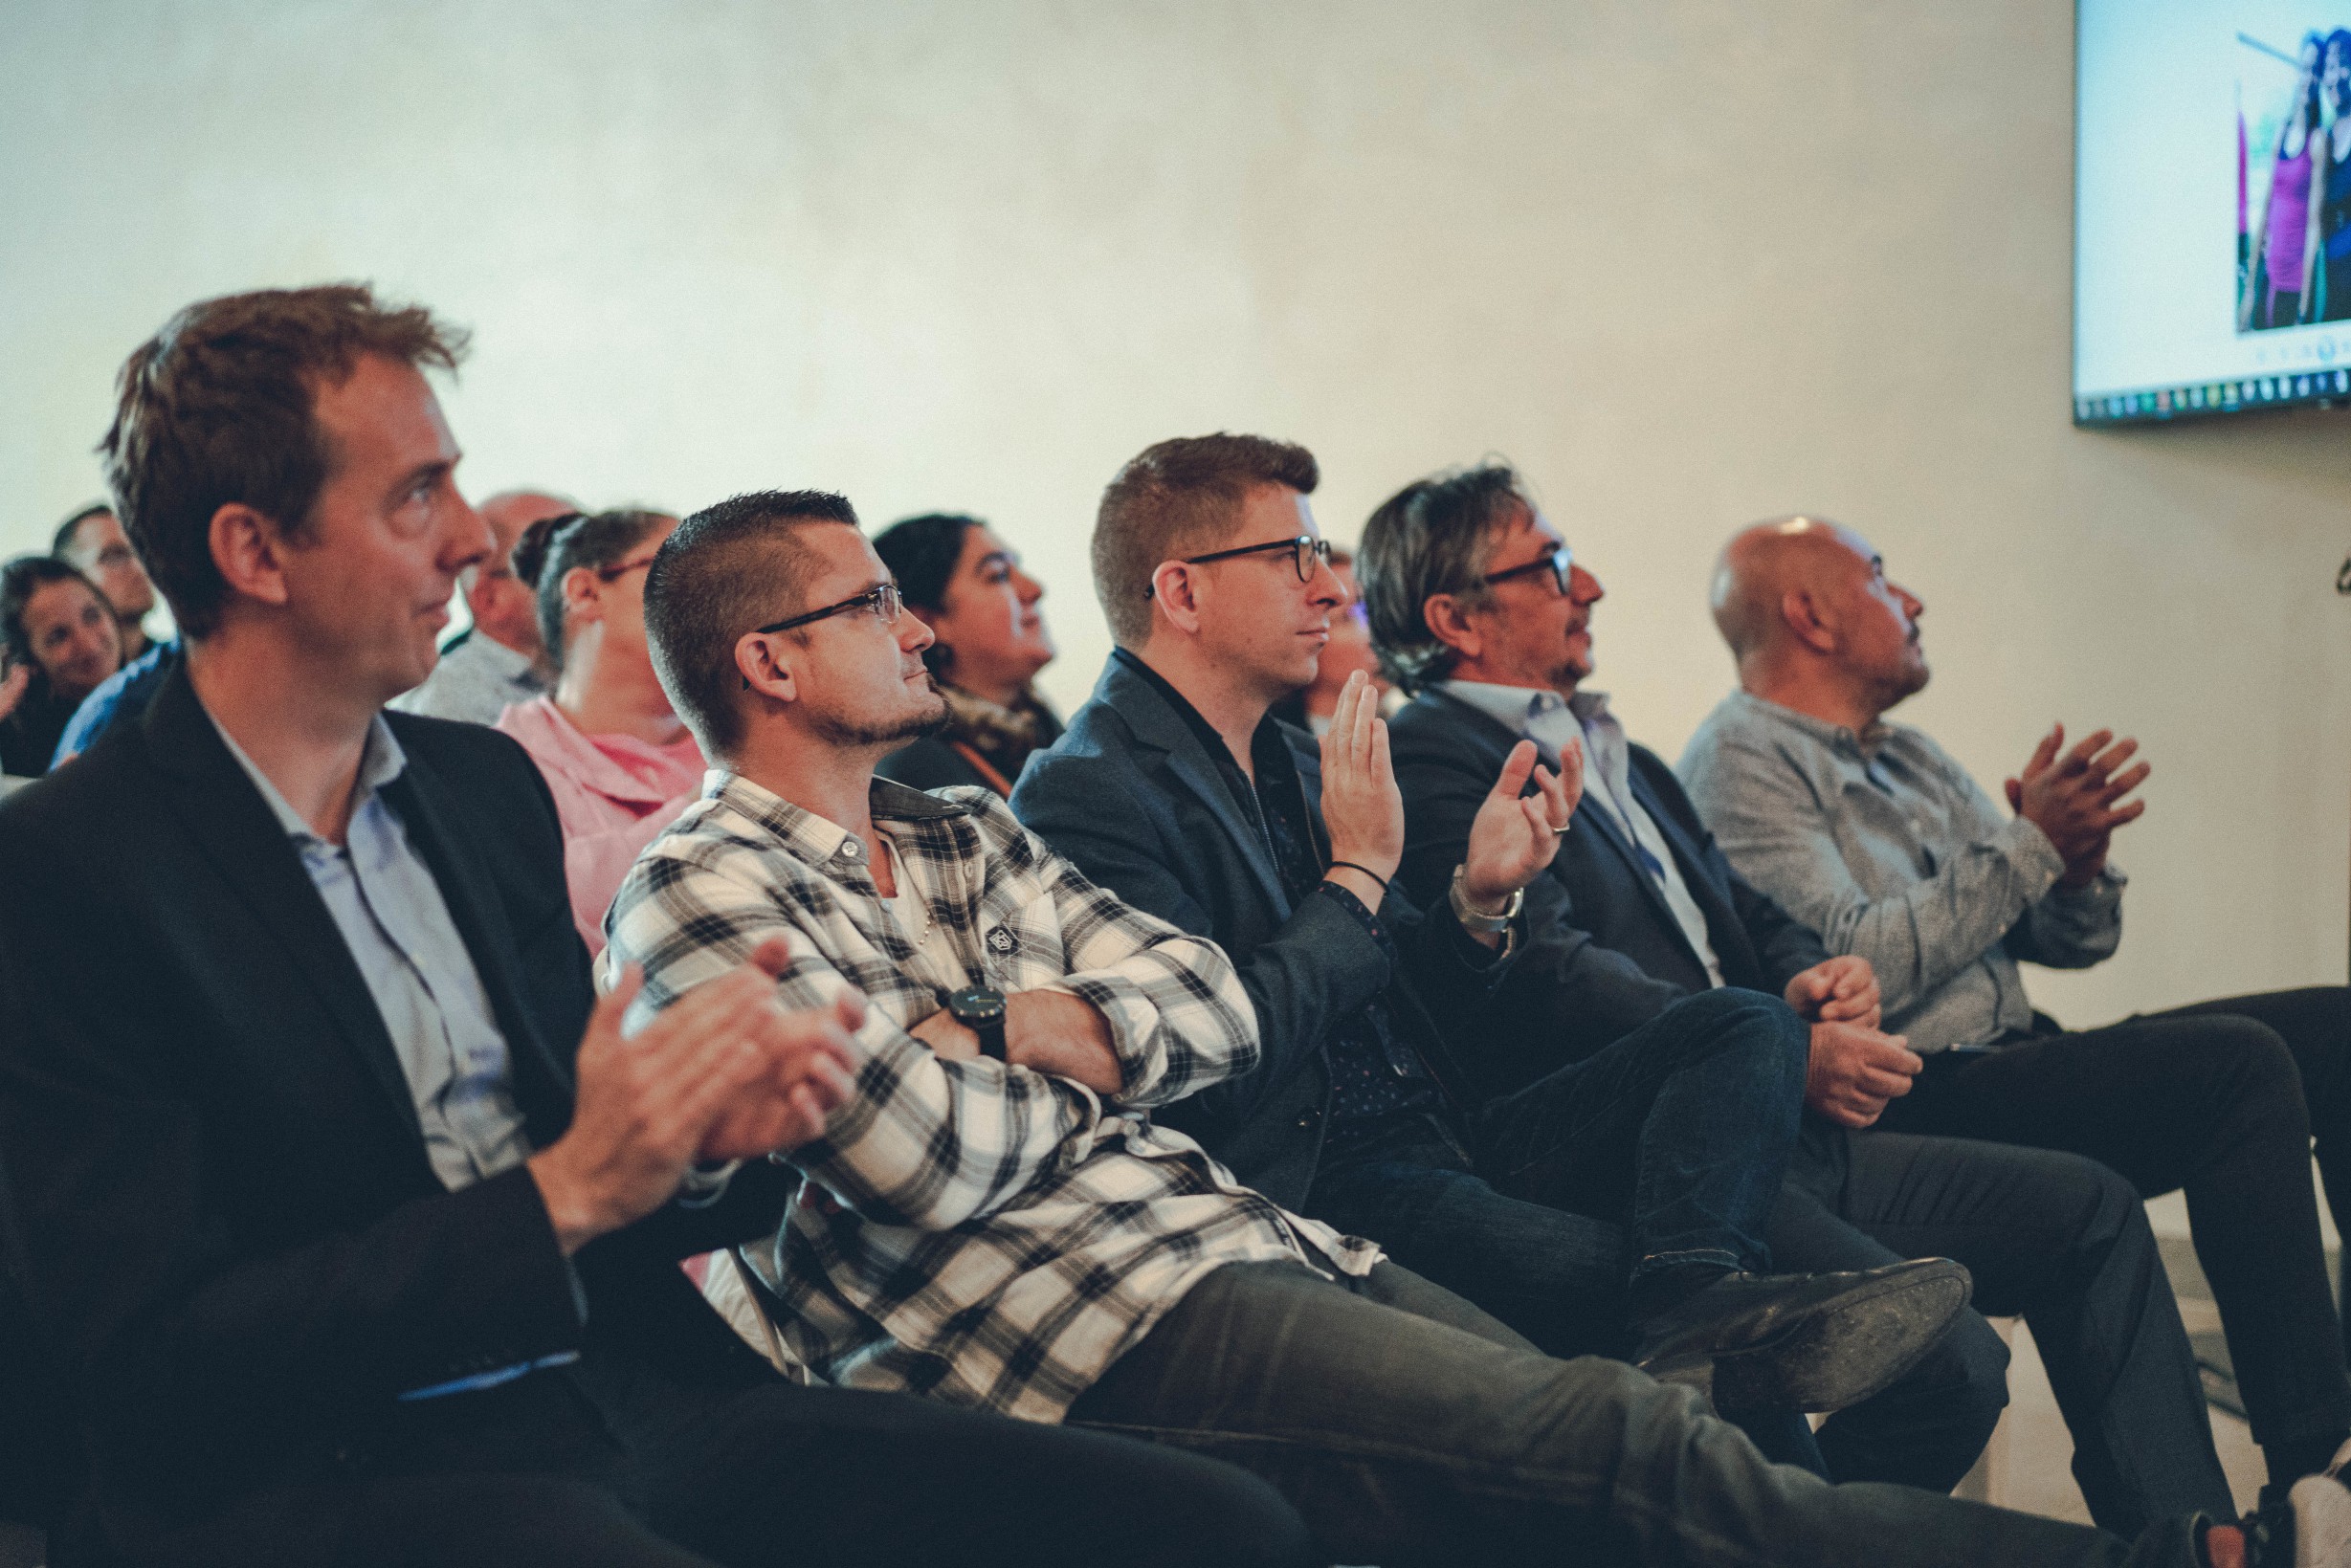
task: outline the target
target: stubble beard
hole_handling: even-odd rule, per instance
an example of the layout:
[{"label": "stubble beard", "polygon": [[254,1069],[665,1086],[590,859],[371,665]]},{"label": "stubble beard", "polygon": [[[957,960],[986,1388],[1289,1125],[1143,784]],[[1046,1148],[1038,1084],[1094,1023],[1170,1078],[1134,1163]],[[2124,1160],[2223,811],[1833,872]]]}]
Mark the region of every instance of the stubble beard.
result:
[{"label": "stubble beard", "polygon": [[815,725],[820,738],[830,744],[845,748],[898,745],[938,733],[947,727],[950,718],[944,701],[938,694],[934,680],[924,688],[932,702],[927,709],[888,721],[875,722],[831,714],[824,715]]}]

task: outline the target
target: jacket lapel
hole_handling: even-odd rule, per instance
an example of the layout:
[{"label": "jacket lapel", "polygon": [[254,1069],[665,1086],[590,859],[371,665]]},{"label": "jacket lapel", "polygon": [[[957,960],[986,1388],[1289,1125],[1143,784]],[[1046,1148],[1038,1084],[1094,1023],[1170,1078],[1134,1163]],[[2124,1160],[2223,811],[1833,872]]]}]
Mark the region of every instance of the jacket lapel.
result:
[{"label": "jacket lapel", "polygon": [[1208,810],[1237,852],[1283,920],[1292,913],[1288,895],[1258,830],[1241,813],[1216,765],[1194,732],[1155,687],[1113,658],[1095,694],[1124,718],[1138,740],[1161,751],[1163,768]]},{"label": "jacket lapel", "polygon": [[[408,1080],[364,978],[288,836],[207,715],[183,667],[168,677],[142,720],[149,761],[181,785],[166,793],[188,834],[233,893],[282,948],[287,964],[317,998],[347,1046],[385,1096],[387,1107],[413,1136],[420,1163],[423,1159],[423,1133]],[[304,1039],[278,1041],[279,1049],[312,1051],[317,1044]],[[254,977],[265,990],[279,982],[264,973]],[[260,1016],[282,1017],[276,1009],[264,1009]]]},{"label": "jacket lapel", "polygon": [[522,1001],[521,979],[512,966],[517,944],[502,903],[478,870],[478,857],[468,853],[457,825],[461,818],[444,784],[410,750],[407,767],[384,788],[385,798],[398,813],[408,837],[432,874],[486,992],[508,1050],[515,1090],[534,1148],[545,1148],[567,1127],[572,1097],[571,1074],[564,1060],[546,1046]]}]

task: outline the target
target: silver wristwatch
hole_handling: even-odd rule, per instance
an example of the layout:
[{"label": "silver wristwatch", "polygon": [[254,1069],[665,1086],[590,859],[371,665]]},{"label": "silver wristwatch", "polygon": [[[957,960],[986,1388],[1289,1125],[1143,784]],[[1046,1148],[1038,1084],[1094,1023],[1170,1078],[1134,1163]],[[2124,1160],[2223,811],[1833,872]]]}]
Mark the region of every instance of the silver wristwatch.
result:
[{"label": "silver wristwatch", "polygon": [[1455,867],[1449,892],[1449,901],[1453,911],[1462,927],[1474,935],[1508,937],[1513,923],[1523,908],[1524,889],[1514,890],[1502,910],[1497,913],[1479,912],[1470,905],[1464,888],[1466,863]]}]

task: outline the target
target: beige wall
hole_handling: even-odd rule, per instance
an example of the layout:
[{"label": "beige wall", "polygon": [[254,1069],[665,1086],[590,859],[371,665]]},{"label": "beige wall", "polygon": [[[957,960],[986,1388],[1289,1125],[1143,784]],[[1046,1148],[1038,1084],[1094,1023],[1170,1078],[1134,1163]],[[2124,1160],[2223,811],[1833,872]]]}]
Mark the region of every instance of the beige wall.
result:
[{"label": "beige wall", "polygon": [[2125,435],[2068,426],[2071,8],[2042,0],[1915,4],[793,5],[10,2],[0,37],[0,547],[27,546],[89,492],[112,366],[178,303],[235,287],[366,276],[474,325],[479,348],[450,406],[477,490],[524,480],[685,509],[752,485],[833,485],[877,520],[934,505],[979,509],[1029,548],[1067,651],[1049,684],[1065,703],[1082,696],[1106,647],[1082,565],[1093,497],[1119,461],[1154,437],[1227,427],[1298,437],[1325,460],[1324,526],[1342,538],[1399,481],[1494,450],[1519,460],[1611,594],[1598,626],[1607,684],[1639,733],[1671,756],[1729,679],[1700,603],[1710,555],[1736,523],[1802,505],[1861,525],[1925,601],[1938,682],[1907,711],[1993,781],[2052,718],[2123,726],[2145,739],[2159,772],[2118,857],[2134,872],[2129,941],[2100,972],[2036,982],[2042,999],[2077,1023],[2218,991],[2343,978],[2351,613],[2325,586],[2351,535],[2344,422],[2315,413]]}]

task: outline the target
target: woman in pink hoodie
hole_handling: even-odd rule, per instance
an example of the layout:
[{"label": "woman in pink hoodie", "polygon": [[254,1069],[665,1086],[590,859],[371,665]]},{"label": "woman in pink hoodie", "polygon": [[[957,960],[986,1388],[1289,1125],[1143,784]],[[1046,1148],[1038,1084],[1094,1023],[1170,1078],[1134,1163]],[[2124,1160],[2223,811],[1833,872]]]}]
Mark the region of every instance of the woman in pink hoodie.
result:
[{"label": "woman in pink hoodie", "polygon": [[[691,735],[676,716],[652,666],[644,630],[642,594],[646,570],[678,520],[665,514],[631,508],[565,519],[546,539],[534,582],[546,655],[558,673],[553,694],[506,708],[496,725],[529,751],[553,793],[566,837],[566,872],[576,921],[592,956],[602,952],[604,915],[635,855],[698,797],[706,763]],[[527,565],[530,541],[518,553],[518,571]]]}]

